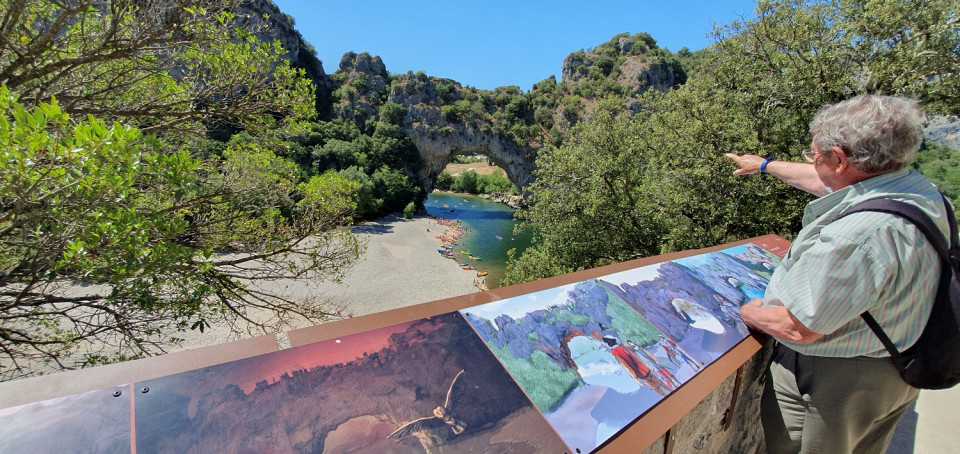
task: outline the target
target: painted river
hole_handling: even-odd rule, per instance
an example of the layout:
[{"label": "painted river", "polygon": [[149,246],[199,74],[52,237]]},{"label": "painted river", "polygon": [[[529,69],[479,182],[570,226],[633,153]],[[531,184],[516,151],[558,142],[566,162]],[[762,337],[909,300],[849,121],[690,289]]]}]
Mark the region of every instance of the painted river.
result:
[{"label": "painted river", "polygon": [[[424,204],[429,215],[461,222],[467,229],[454,249],[457,263],[467,263],[477,267],[477,271],[463,271],[473,273],[486,271],[485,282],[489,288],[498,287],[504,273],[509,249],[515,249],[517,256],[531,245],[532,235],[529,230],[515,235],[514,228],[518,223],[513,217],[515,210],[503,204],[487,200],[481,197],[455,193],[432,192]],[[479,259],[470,259],[470,254]]]}]

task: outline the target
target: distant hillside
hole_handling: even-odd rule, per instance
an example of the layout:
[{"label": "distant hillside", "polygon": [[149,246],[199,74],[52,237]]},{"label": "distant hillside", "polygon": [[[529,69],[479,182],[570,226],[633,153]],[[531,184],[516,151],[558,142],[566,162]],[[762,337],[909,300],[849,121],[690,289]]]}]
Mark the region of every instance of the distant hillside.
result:
[{"label": "distant hillside", "polygon": [[[700,63],[709,50],[691,52],[685,48],[675,53],[660,47],[649,33],[620,33],[593,48],[573,51],[564,59],[560,76],[548,75],[526,92],[517,86],[503,86],[489,91],[466,86],[455,80],[430,76],[422,72],[390,72],[379,57],[365,52],[344,54],[332,74],[326,74],[312,47],[302,39],[291,17],[283,13],[270,1],[254,3],[252,10],[256,14],[268,13],[274,36],[290,49],[293,65],[304,69],[317,88],[317,108],[320,120],[338,123],[349,122],[356,131],[349,134],[327,132],[305,142],[304,156],[296,158],[310,175],[330,170],[343,171],[364,161],[343,157],[380,154],[373,162],[392,162],[391,168],[404,172],[423,195],[432,188],[437,176],[456,155],[484,155],[494,164],[504,170],[515,187],[523,189],[533,181],[536,159],[543,147],[557,147],[563,144],[573,127],[591,115],[601,98],[616,97],[626,111],[638,112],[642,109],[641,96],[649,90],[666,92],[684,84],[697,73]],[[960,146],[959,125],[936,118],[926,133],[932,141],[956,148]],[[348,149],[330,146],[330,140],[343,140],[353,143]],[[367,174],[371,175],[376,170],[368,159]],[[367,209],[369,215],[381,212]]]},{"label": "distant hillside", "polygon": [[573,52],[564,61],[561,82],[551,75],[526,92],[514,85],[488,90],[475,89],[451,79],[431,77],[422,72],[391,75],[379,57],[364,53],[346,52],[331,77],[330,105],[318,106],[321,111],[330,111],[335,119],[352,121],[362,130],[370,131],[379,120],[395,124],[414,142],[425,164],[415,176],[423,188],[430,189],[436,177],[455,155],[483,154],[506,172],[512,183],[521,188],[530,183],[538,150],[545,146],[558,146],[572,127],[591,114],[599,98],[617,96],[625,99],[624,108],[638,111],[640,106],[635,97],[651,89],[664,91],[685,83],[688,71],[684,65],[693,63],[693,54],[686,52],[675,54],[660,48],[648,33],[631,35],[623,33],[592,49]]}]

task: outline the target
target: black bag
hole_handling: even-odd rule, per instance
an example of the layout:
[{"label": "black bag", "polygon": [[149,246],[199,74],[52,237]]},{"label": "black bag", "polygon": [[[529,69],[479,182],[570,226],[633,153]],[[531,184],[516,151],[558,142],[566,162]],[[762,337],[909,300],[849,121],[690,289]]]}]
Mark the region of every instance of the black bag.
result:
[{"label": "black bag", "polygon": [[900,353],[873,317],[867,311],[860,315],[875,333],[889,352],[901,375],[908,384],[920,389],[945,389],[960,383],[960,281],[957,276],[960,271],[960,246],[957,242],[957,225],[951,205],[942,195],[950,226],[950,239],[949,243],[929,217],[917,207],[903,202],[887,199],[872,199],[854,205],[843,212],[838,219],[856,212],[868,211],[883,212],[899,216],[915,225],[935,248],[942,259],[942,270],[930,317],[916,343]]}]

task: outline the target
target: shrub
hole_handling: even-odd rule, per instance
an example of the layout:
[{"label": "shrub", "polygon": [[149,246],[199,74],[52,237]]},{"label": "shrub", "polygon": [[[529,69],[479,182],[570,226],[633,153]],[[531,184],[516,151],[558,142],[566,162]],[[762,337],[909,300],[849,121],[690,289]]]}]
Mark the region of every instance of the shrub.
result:
[{"label": "shrub", "polygon": [[462,192],[475,194],[479,192],[477,184],[478,182],[478,177],[477,173],[471,170],[464,171],[456,178],[451,186],[452,191]]},{"label": "shrub", "polygon": [[404,219],[409,219],[413,218],[416,208],[416,204],[412,201],[406,205],[406,206],[403,211],[403,215]]},{"label": "shrub", "polygon": [[407,112],[406,108],[402,105],[397,103],[387,102],[380,107],[379,112],[381,120],[386,123],[396,125],[401,124]]},{"label": "shrub", "polygon": [[442,107],[442,111],[444,119],[449,122],[460,122],[461,120],[460,113],[455,105],[446,105]]},{"label": "shrub", "polygon": [[507,178],[502,170],[498,170],[494,174],[479,176],[477,186],[477,188],[480,193],[491,194],[504,194],[516,192],[515,188],[508,178]]},{"label": "shrub", "polygon": [[451,174],[444,170],[437,176],[434,185],[437,189],[445,190],[449,190],[453,184],[454,178]]}]

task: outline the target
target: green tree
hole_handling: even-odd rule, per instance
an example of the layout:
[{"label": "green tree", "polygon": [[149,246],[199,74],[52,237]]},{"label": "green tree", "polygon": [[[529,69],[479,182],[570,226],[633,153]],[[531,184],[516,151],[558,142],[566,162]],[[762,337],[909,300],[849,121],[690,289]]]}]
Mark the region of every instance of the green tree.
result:
[{"label": "green tree", "polygon": [[435,181],[434,186],[438,189],[445,190],[449,190],[453,184],[454,178],[445,170],[440,172]]},{"label": "green tree", "polygon": [[948,147],[932,143],[927,141],[918,153],[917,157],[912,167],[937,185],[944,194],[953,201],[954,205],[960,204],[960,153]]},{"label": "green tree", "polygon": [[339,170],[354,166],[367,167],[367,156],[361,141],[349,142],[337,139],[331,139],[321,146],[314,146],[312,152],[312,160],[311,164],[313,173],[319,174],[331,169]]},{"label": "green tree", "polygon": [[374,219],[380,215],[384,202],[382,198],[378,198],[375,184],[372,178],[364,172],[361,168],[355,166],[339,171],[338,173],[356,184],[358,189],[355,195],[356,207],[354,219]]},{"label": "green tree", "polygon": [[302,301],[280,291],[266,291],[255,282],[291,278],[337,278],[362,247],[347,230],[340,228],[351,213],[355,188],[344,180],[318,179],[297,187],[299,168],[250,142],[229,144],[218,159],[204,162],[183,151],[171,152],[135,128],[93,118],[72,122],[55,101],[26,109],[9,90],[0,87],[0,306],[4,307],[0,323],[1,379],[30,374],[44,361],[63,368],[161,353],[180,331],[218,324],[240,329],[277,330],[296,317],[319,321],[329,314],[317,301]]},{"label": "green tree", "polygon": [[[546,274],[545,269],[555,269],[558,263],[564,269],[577,269],[623,261],[642,256],[659,253],[661,239],[667,232],[667,220],[659,208],[661,188],[654,188],[656,168],[655,155],[658,151],[646,145],[642,120],[620,111],[620,99],[612,98],[603,101],[589,122],[579,124],[562,147],[542,149],[537,159],[537,180],[529,187],[531,208],[522,213],[524,220],[541,234],[535,247],[540,253],[525,253],[514,268],[540,278]],[[525,280],[517,276],[511,276],[512,282]],[[545,255],[551,259],[540,261]]]},{"label": "green tree", "polygon": [[415,202],[411,201],[411,202],[407,204],[403,211],[403,215],[404,219],[412,219],[416,211],[416,206]]},{"label": "green tree", "polygon": [[382,104],[379,110],[379,114],[382,121],[390,124],[397,125],[401,124],[406,113],[406,108],[400,104],[389,102]]},{"label": "green tree", "polygon": [[[701,65],[687,83],[663,94],[646,92],[638,98],[639,114],[621,114],[625,100],[607,100],[587,121],[581,121],[559,148],[540,149],[536,183],[529,188],[533,207],[525,214],[527,225],[538,233],[540,243],[510,265],[506,281],[511,283],[657,253],[708,246],[774,232],[789,239],[799,229],[802,211],[809,197],[781,183],[760,178],[733,178],[733,166],[722,154],[750,152],[795,161],[809,145],[808,123],[820,107],[867,91],[916,97],[933,113],[960,112],[960,5],[954,0],[871,1],[843,0],[816,2],[787,0],[759,2],[755,19],[731,24],[717,31],[717,43],[700,58]],[[927,170],[952,179],[946,168],[931,164]],[[886,14],[895,25],[886,26]]]},{"label": "green tree", "polygon": [[451,191],[476,194],[478,193],[478,176],[476,172],[472,170],[467,170],[456,176],[452,185],[451,186]]},{"label": "green tree", "polygon": [[411,139],[404,134],[397,125],[380,122],[376,122],[370,144],[367,148],[368,162],[368,168],[371,172],[384,166],[396,169],[403,169],[418,170],[423,164],[419,152]]},{"label": "green tree", "polygon": [[382,213],[392,213],[400,211],[406,206],[407,202],[413,199],[418,195],[419,189],[411,183],[409,177],[399,170],[382,167],[370,175],[374,185],[374,191],[377,199],[382,200]]},{"label": "green tree", "polygon": [[[321,177],[299,184],[305,173],[287,157],[308,164],[311,148],[334,136],[323,129],[303,130],[304,121],[314,115],[313,90],[308,81],[280,57],[286,53],[278,41],[264,42],[257,38],[268,18],[242,13],[246,7],[236,0],[147,2],[128,0],[63,2],[59,1],[11,0],[0,9],[0,70],[3,155],[0,212],[0,301],[5,313],[0,325],[1,379],[32,373],[41,361],[71,367],[159,353],[177,340],[177,332],[216,324],[243,331],[274,332],[295,319],[320,321],[329,315],[317,300],[301,301],[259,283],[287,278],[336,279],[362,247],[342,226],[350,218],[357,189],[346,180]],[[243,129],[247,131],[228,143],[211,144],[203,135],[222,137]],[[277,139],[298,132],[312,144],[305,146]]]},{"label": "green tree", "polygon": [[194,0],[143,3],[136,0],[80,1],[9,0],[0,11],[0,81],[26,105],[35,105],[56,97],[62,109],[71,114],[89,114],[106,119],[120,119],[147,132],[180,130],[196,134],[227,125],[268,132],[279,126],[292,126],[313,114],[313,94],[309,82],[280,57],[286,52],[278,41],[264,43],[255,37],[263,18],[235,15],[239,0],[214,0],[197,7]]},{"label": "green tree", "polygon": [[517,192],[516,189],[504,173],[503,169],[497,169],[495,172],[487,175],[478,175],[477,189],[479,193],[486,194],[504,194]]}]

